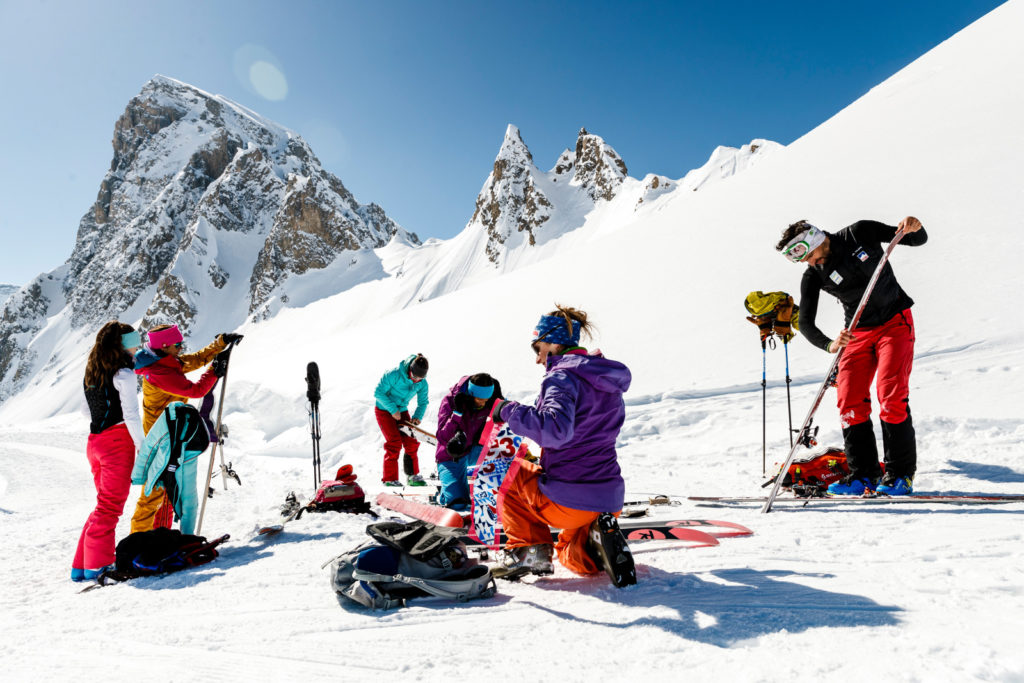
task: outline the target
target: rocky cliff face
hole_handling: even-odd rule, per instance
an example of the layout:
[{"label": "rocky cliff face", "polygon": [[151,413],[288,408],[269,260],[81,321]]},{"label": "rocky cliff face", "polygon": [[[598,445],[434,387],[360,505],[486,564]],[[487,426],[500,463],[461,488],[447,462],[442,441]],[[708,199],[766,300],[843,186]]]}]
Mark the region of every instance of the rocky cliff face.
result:
[{"label": "rocky cliff face", "polygon": [[573,173],[571,183],[581,188],[595,201],[599,200],[612,201],[627,175],[627,166],[612,147],[606,144],[600,136],[589,134],[585,128],[581,128],[578,135],[572,167]]},{"label": "rocky cliff face", "polygon": [[[485,249],[488,260],[497,265],[501,264],[510,251],[523,245],[534,247],[545,233],[544,225],[554,214],[578,213],[580,201],[592,208],[596,202],[612,200],[626,177],[626,166],[616,152],[599,137],[580,129],[574,152],[566,148],[551,171],[543,172],[534,164],[533,157],[515,126],[509,125],[492,170],[477,198],[474,212],[468,227],[479,226],[488,234]],[[560,226],[545,236],[551,237],[564,232]]]},{"label": "rocky cliff face", "polygon": [[177,322],[187,334],[233,328],[280,293],[287,278],[332,264],[343,253],[380,248],[396,236],[418,244],[416,236],[405,232],[376,205],[360,205],[338,178],[325,171],[307,144],[297,135],[228,100],[159,75],[146,84],[114,125],[112,165],[101,183],[96,201],[80,222],[73,251],[64,267],[38,278],[11,297],[0,319],[0,400],[11,394],[45,359],[39,355],[51,345],[37,339],[52,316],[66,317],[68,330],[91,329],[110,319]]},{"label": "rocky cliff face", "polygon": [[479,223],[488,235],[486,253],[489,260],[496,263],[504,252],[504,246],[509,239],[522,232],[528,245],[536,244],[536,233],[550,215],[551,203],[536,181],[541,172],[534,166],[532,156],[521,137],[518,128],[509,124],[502,145],[494,164],[493,169],[478,196],[470,224]]}]

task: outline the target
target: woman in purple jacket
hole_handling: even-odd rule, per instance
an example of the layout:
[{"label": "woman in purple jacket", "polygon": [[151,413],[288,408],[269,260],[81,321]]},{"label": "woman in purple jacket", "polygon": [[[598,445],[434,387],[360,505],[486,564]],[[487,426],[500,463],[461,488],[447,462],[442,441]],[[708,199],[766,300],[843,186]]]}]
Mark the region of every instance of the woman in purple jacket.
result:
[{"label": "woman in purple jacket", "polygon": [[438,415],[436,463],[441,486],[437,499],[440,504],[455,510],[464,511],[469,509],[470,495],[466,468],[474,463],[482,448],[478,443],[491,407],[496,400],[502,398],[500,384],[488,374],[481,373],[461,378],[441,400]]},{"label": "woman in purple jacket", "polygon": [[[499,496],[499,512],[508,541],[502,557],[504,567],[494,575],[513,579],[528,573],[552,574],[552,550],[556,550],[561,564],[579,574],[592,574],[605,570],[617,587],[636,583],[633,558],[615,520],[624,500],[624,486],[614,444],[624,421],[623,395],[631,383],[631,373],[624,364],[604,358],[598,350],[591,354],[579,345],[581,332],[591,336],[591,326],[584,312],[563,306],[539,319],[531,343],[537,362],[547,369],[534,407],[499,399],[492,414],[496,422],[506,422],[515,433],[530,438],[543,448],[538,465],[523,460]],[[563,529],[552,549],[550,526]]]}]

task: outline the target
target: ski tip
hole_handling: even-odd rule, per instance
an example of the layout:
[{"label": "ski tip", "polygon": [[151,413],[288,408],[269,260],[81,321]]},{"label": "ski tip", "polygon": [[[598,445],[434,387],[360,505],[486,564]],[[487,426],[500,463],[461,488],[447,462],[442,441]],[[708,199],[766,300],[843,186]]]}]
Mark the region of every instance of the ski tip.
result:
[{"label": "ski tip", "polygon": [[273,525],[257,528],[257,535],[264,536],[276,535],[284,530],[284,526],[279,524],[280,525]]}]

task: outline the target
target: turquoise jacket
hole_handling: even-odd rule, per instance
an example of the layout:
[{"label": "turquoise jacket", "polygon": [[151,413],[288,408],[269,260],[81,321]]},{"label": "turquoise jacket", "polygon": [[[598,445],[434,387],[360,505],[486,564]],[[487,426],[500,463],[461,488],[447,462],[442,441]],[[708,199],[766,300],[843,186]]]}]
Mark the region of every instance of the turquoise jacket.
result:
[{"label": "turquoise jacket", "polygon": [[194,407],[176,400],[169,405],[147,434],[134,463],[131,480],[132,484],[143,485],[145,494],[150,495],[154,488],[166,488],[162,479],[171,459],[172,439],[171,430],[173,425],[180,435],[178,465],[173,474],[177,490],[171,501],[183,534],[194,534],[199,502],[197,490],[197,461],[209,442],[207,427]]},{"label": "turquoise jacket", "polygon": [[385,373],[379,381],[374,394],[377,408],[389,413],[402,412],[406,411],[414,395],[417,399],[417,408],[411,419],[422,420],[426,412],[428,401],[428,385],[425,379],[414,383],[409,377],[409,364],[417,357],[414,353],[400,363],[399,366]]}]

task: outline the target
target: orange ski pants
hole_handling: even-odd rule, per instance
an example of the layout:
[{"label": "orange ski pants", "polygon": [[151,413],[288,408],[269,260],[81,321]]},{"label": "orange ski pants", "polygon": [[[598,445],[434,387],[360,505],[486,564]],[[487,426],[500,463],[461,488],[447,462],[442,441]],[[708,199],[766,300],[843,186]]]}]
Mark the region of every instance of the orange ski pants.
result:
[{"label": "orange ski pants", "polygon": [[539,490],[539,476],[542,470],[538,465],[524,460],[518,460],[518,471],[512,473],[513,479],[507,487],[503,486],[498,498],[498,509],[504,532],[508,539],[506,547],[510,548],[530,545],[551,544],[552,538],[550,527],[562,529],[554,546],[560,563],[568,569],[579,574],[594,574],[602,571],[586,551],[587,540],[590,524],[599,517],[599,512],[580,510],[562,506],[550,500]]}]

